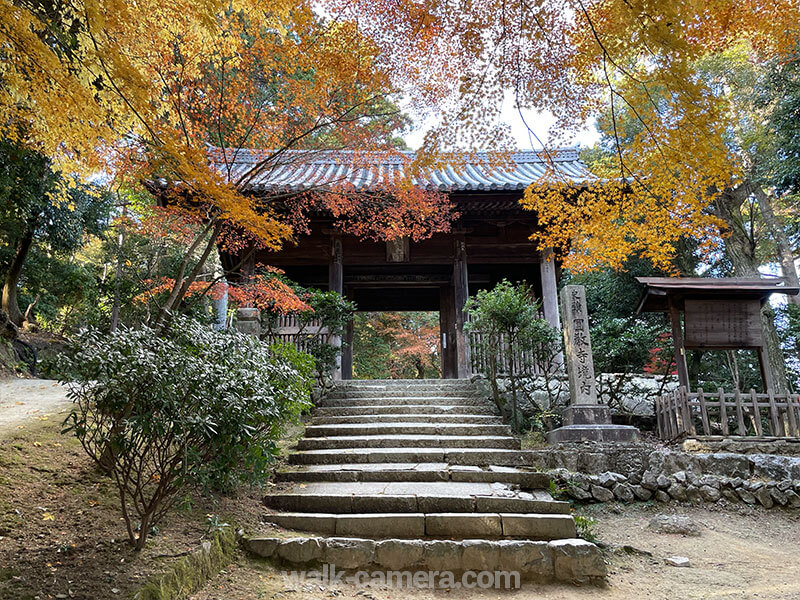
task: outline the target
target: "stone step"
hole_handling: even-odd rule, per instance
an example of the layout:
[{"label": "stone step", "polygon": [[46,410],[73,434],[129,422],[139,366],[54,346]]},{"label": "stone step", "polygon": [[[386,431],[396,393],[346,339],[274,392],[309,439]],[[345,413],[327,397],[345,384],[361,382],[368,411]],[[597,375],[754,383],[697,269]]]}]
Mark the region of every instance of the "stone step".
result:
[{"label": "stone step", "polygon": [[263,520],[287,529],[341,536],[354,536],[374,539],[379,538],[417,539],[424,538],[454,538],[458,539],[481,538],[522,538],[530,540],[552,540],[576,537],[576,527],[572,516],[564,514],[476,513],[353,513],[346,514],[328,513],[285,512],[265,516]]},{"label": "stone step", "polygon": [[520,441],[512,436],[477,436],[473,435],[461,436],[409,434],[397,433],[389,435],[340,436],[330,437],[305,437],[300,439],[297,444],[297,450],[351,449],[364,448],[470,448],[493,449],[520,449]]},{"label": "stone step", "polygon": [[[576,538],[547,541],[507,540],[407,540],[397,539],[375,540],[358,537],[290,537],[256,536],[243,538],[241,542],[246,551],[252,555],[295,568],[301,565],[319,569],[319,565],[333,565],[337,572],[359,570],[369,573],[384,573],[391,572],[402,575],[414,572],[461,574],[468,572],[489,571],[498,574],[492,587],[517,591],[522,580],[538,583],[587,583],[604,585],[607,569],[601,550],[592,543]],[[424,584],[436,586],[442,582],[434,576]],[[452,597],[466,597],[457,593]]]},{"label": "stone step", "polygon": [[[265,496],[263,500],[266,507],[277,511],[345,514],[350,513],[451,512],[465,513],[508,512],[527,514],[570,514],[570,503],[555,501],[551,498],[540,498],[531,494],[521,493],[516,497],[458,495],[368,494],[364,493],[342,494],[280,493]],[[452,487],[458,484],[444,483],[443,485]]]},{"label": "stone step", "polygon": [[321,407],[340,407],[355,406],[388,405],[400,406],[409,405],[426,405],[430,406],[441,405],[465,405],[492,406],[485,398],[474,396],[445,396],[435,395],[427,396],[418,396],[400,395],[396,396],[382,395],[372,395],[368,396],[349,396],[341,398],[335,398],[327,397],[317,404]]},{"label": "stone step", "polygon": [[320,449],[294,452],[289,455],[289,464],[338,464],[361,463],[389,463],[408,462],[413,463],[444,462],[454,465],[485,466],[493,465],[506,466],[518,466],[527,465],[529,452],[516,449],[454,448],[401,448]]},{"label": "stone step", "polygon": [[432,423],[409,422],[402,418],[395,421],[369,424],[346,424],[316,425],[308,426],[305,431],[306,437],[359,436],[376,435],[411,434],[457,436],[508,436],[512,435],[511,428],[506,425],[494,424]]},{"label": "stone step", "polygon": [[334,383],[335,389],[350,388],[381,387],[423,387],[427,386],[442,387],[472,387],[475,385],[468,379],[403,379],[381,380],[341,380]]},{"label": "stone step", "polygon": [[444,424],[452,424],[465,425],[470,424],[493,425],[502,425],[502,419],[496,416],[486,415],[444,414],[369,414],[365,415],[337,416],[321,416],[313,417],[310,426],[338,425],[376,424],[381,423],[390,423],[398,421],[405,423]]},{"label": "stone step", "polygon": [[312,415],[317,416],[346,416],[380,414],[398,415],[405,414],[418,414],[459,415],[464,414],[490,416],[497,416],[497,411],[494,406],[486,405],[429,405],[425,404],[407,405],[385,405],[363,405],[339,407],[320,406],[314,409]]},{"label": "stone step", "polygon": [[311,464],[276,473],[276,481],[281,482],[437,482],[442,481],[484,483],[500,483],[518,485],[522,489],[548,489],[551,481],[546,473],[522,470],[509,467],[490,466],[486,469],[472,466],[450,466],[446,463],[429,463],[387,463]]}]

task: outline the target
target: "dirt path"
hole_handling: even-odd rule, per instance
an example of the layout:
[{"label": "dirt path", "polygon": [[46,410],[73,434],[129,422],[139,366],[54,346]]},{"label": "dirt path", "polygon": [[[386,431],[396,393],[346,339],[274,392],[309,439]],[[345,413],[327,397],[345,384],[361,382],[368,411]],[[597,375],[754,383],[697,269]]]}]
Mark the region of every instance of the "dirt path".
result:
[{"label": "dirt path", "polygon": [[71,403],[66,394],[66,388],[52,380],[34,379],[21,379],[16,378],[0,380],[0,439],[21,427],[25,427],[25,422],[34,419],[41,419],[63,411]]},{"label": "dirt path", "polygon": [[[598,519],[596,531],[601,541],[615,548],[609,552],[609,586],[603,589],[556,585],[543,586],[527,585],[516,591],[414,590],[358,589],[351,585],[310,588],[300,588],[285,580],[277,570],[265,564],[249,561],[229,568],[202,592],[194,596],[194,600],[243,600],[253,598],[293,600],[307,600],[327,598],[349,598],[372,600],[404,599],[431,600],[443,598],[545,600],[579,600],[592,598],[614,600],[698,600],[702,599],[747,600],[796,600],[800,598],[800,512],[769,511],[749,508],[730,508],[731,512],[692,508],[637,505],[599,509],[593,516]],[[649,518],[662,511],[689,515],[703,526],[701,537],[659,534],[647,529]],[[692,568],[678,568],[665,565],[664,558],[675,555],[685,556],[691,560]],[[625,553],[620,547],[627,545],[652,553],[652,556]]]}]

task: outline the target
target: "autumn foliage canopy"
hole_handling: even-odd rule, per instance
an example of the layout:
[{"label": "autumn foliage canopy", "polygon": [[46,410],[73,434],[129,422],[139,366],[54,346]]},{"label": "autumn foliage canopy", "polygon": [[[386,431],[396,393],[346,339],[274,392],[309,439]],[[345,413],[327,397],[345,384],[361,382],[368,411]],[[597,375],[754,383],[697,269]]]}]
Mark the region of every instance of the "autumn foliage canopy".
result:
[{"label": "autumn foliage canopy", "polygon": [[[4,135],[19,139],[55,158],[63,168],[88,173],[101,169],[120,178],[160,182],[175,204],[198,215],[208,225],[196,250],[230,223],[276,249],[296,232],[291,220],[268,206],[256,206],[243,191],[255,175],[280,163],[291,148],[354,148],[391,152],[391,133],[399,123],[392,98],[430,125],[414,168],[434,167],[449,150],[509,150],[511,137],[499,121],[503,99],[511,99],[518,108],[552,112],[557,121],[546,147],[562,142],[596,116],[609,113],[616,135],[628,137],[626,146],[589,187],[577,193],[554,176],[527,190],[523,205],[537,212],[544,227],[534,241],[569,252],[567,265],[579,269],[621,265],[627,255],[640,254],[665,267],[678,237],[689,235],[711,244],[721,224],[706,210],[716,195],[735,184],[743,171],[725,136],[732,114],[714,83],[697,75],[698,59],[746,43],[749,59],[757,63],[790,51],[800,36],[800,6],[795,0],[678,0],[544,0],[532,3],[497,0],[415,2],[411,0],[231,1],[82,0],[48,3],[32,0],[0,0],[0,126]],[[398,204],[348,194],[309,198],[309,206],[323,204],[350,232],[367,237],[423,236],[446,229],[450,207],[441,197],[411,190],[410,180],[391,191]],[[235,171],[227,159],[243,148],[262,148],[262,154],[246,172]],[[176,276],[175,296],[181,298],[192,275],[189,266]],[[617,131],[617,118],[624,113],[639,124],[635,131]],[[423,226],[408,215],[423,215],[434,226]],[[221,151],[222,162],[209,160],[212,151]]]}]

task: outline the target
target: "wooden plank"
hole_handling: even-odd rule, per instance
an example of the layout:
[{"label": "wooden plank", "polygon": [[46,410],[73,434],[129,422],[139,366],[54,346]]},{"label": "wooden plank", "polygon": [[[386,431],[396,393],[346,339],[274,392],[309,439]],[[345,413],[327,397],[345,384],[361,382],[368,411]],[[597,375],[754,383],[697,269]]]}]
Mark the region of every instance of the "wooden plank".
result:
[{"label": "wooden plank", "polygon": [[759,300],[696,300],[686,299],[684,303],[685,333],[685,348],[716,348],[720,349],[739,348],[755,348],[763,345],[763,338]]},{"label": "wooden plank", "polygon": [[772,389],[768,391],[770,415],[771,430],[772,436],[779,437],[786,436],[783,426]]},{"label": "wooden plank", "polygon": [[768,356],[764,347],[760,347],[756,349],[758,358],[760,371],[764,387],[764,391],[767,392],[773,388],[772,374],[770,369]]},{"label": "wooden plank", "polygon": [[722,387],[718,387],[718,393],[720,404],[720,420],[722,431],[722,436],[728,436],[730,432],[729,431],[727,414],[727,410],[725,404],[725,393]]},{"label": "wooden plank", "polygon": [[688,427],[688,431],[692,436],[696,435],[696,428],[694,422],[691,406],[689,399],[689,395],[687,389],[683,387],[679,387],[680,394],[684,404],[686,416]]},{"label": "wooden plank", "polygon": [[680,312],[678,308],[670,297],[669,302],[669,311],[674,350],[674,356],[680,385],[689,389],[690,383],[689,384],[688,368],[685,356],[685,350]]},{"label": "wooden plank", "polygon": [[657,434],[660,439],[664,439],[664,431],[662,423],[662,398],[664,398],[660,396],[656,397],[654,405],[656,420]]},{"label": "wooden plank", "polygon": [[786,398],[786,411],[788,422],[789,430],[787,433],[788,436],[795,436],[800,435],[800,431],[798,429],[798,423],[796,418],[792,395],[787,393]]},{"label": "wooden plank", "polygon": [[684,431],[680,410],[680,404],[678,401],[678,396],[677,392],[673,392],[670,397],[670,403],[672,406],[672,418],[675,425],[675,434],[672,438],[677,438],[684,434],[685,430]]},{"label": "wooden plank", "polygon": [[705,435],[710,435],[711,431],[708,414],[703,388],[698,388],[698,399],[700,404],[701,418],[703,427],[703,431]]},{"label": "wooden plank", "polygon": [[744,417],[744,413],[740,391],[739,392],[738,387],[734,392],[734,397],[736,405],[737,427],[737,435],[746,435],[747,429],[745,423]]},{"label": "wooden plank", "polygon": [[750,393],[751,400],[753,408],[753,418],[755,431],[757,436],[760,437],[763,435],[762,429],[761,418],[757,395],[754,389],[751,388]]}]

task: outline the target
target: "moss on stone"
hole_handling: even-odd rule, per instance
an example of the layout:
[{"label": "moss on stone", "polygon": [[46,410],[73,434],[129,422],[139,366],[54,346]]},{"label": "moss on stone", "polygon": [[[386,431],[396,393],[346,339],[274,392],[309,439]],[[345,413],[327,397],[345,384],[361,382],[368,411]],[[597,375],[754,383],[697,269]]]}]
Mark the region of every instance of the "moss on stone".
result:
[{"label": "moss on stone", "polygon": [[233,560],[236,547],[236,541],[233,527],[226,527],[225,529],[215,532],[209,541],[204,542],[201,548],[180,560],[169,571],[154,577],[134,595],[135,600],[178,600],[186,597],[201,588],[225,566]]}]

